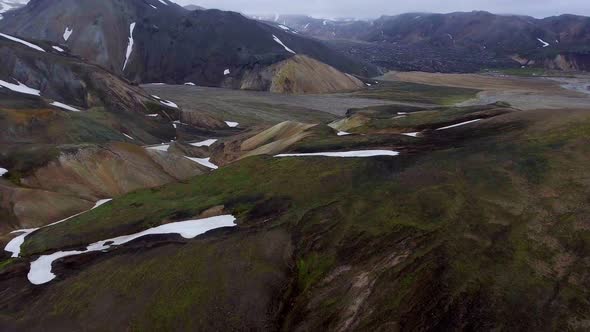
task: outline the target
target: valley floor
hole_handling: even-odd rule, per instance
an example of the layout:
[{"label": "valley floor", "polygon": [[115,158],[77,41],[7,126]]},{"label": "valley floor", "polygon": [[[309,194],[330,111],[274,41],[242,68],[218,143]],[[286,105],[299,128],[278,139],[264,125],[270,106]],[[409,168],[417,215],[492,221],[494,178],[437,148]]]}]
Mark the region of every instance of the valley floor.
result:
[{"label": "valley floor", "polygon": [[500,101],[507,102],[515,107],[528,110],[541,109],[586,108],[590,103],[590,76],[583,74],[578,74],[574,76],[558,77],[553,76],[545,77],[519,77],[500,74],[450,74],[415,72],[390,72],[379,79],[438,86],[464,88],[481,89],[476,98],[458,104],[463,106],[489,104]]}]

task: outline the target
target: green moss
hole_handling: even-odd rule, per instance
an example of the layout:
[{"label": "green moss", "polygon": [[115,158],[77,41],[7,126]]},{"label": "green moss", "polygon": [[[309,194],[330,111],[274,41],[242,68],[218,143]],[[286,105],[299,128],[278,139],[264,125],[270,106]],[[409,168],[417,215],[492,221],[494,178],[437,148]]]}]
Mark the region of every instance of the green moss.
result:
[{"label": "green moss", "polygon": [[381,82],[377,85],[374,85],[366,90],[360,91],[352,94],[357,97],[379,99],[403,102],[419,103],[424,104],[447,105],[453,105],[476,97],[480,90],[471,89],[448,87],[435,86],[401,82]]},{"label": "green moss", "polygon": [[0,271],[4,270],[6,268],[14,263],[16,261],[13,259],[5,259],[7,260],[0,261]]},{"label": "green moss", "polygon": [[[256,301],[235,300],[244,289],[256,294],[280,294],[288,280],[276,276],[295,265],[298,296],[287,299],[294,309],[294,321],[312,312],[322,313],[312,317],[327,325],[351,302],[350,280],[365,271],[374,287],[363,289],[371,294],[366,303],[376,310],[360,316],[359,326],[367,327],[393,321],[409,324],[433,319],[442,325],[455,314],[475,313],[465,319],[476,327],[497,326],[517,330],[531,326],[537,329],[549,322],[561,322],[590,310],[583,282],[588,266],[583,258],[565,267],[559,259],[565,255],[585,257],[590,246],[590,233],[583,228],[587,225],[588,120],[577,113],[562,112],[559,117],[520,112],[505,118],[518,118],[518,126],[508,122],[503,128],[483,126],[466,138],[449,133],[444,143],[422,139],[435,147],[395,157],[346,160],[334,158],[288,158],[252,157],[186,182],[131,193],[78,218],[32,234],[24,245],[27,254],[82,244],[147,228],[165,221],[197,214],[219,204],[238,216],[239,228],[233,234],[217,234],[208,241],[190,241],[181,248],[175,244],[105,259],[62,282],[54,312],[70,317],[82,314],[104,295],[129,305],[134,329],[224,328],[205,324],[220,320],[237,329],[247,321],[236,309],[255,305]],[[316,147],[312,139],[303,143],[306,149],[338,145],[320,130]],[[349,272],[336,276],[335,282],[325,285],[320,282],[337,267],[350,266]],[[252,239],[279,229],[285,232],[280,239]],[[224,314],[221,320],[206,309],[211,307]],[[143,297],[136,301],[138,284]],[[464,116],[463,110],[448,110]],[[259,285],[276,285],[270,290]],[[293,246],[293,252],[279,251]],[[275,253],[272,259],[260,259]],[[239,291],[231,287],[238,282]]]},{"label": "green moss", "polygon": [[298,276],[297,278],[299,291],[303,293],[307,291],[315,284],[321,280],[334,265],[334,258],[328,255],[313,252],[305,256],[305,257],[298,260],[297,265]]}]

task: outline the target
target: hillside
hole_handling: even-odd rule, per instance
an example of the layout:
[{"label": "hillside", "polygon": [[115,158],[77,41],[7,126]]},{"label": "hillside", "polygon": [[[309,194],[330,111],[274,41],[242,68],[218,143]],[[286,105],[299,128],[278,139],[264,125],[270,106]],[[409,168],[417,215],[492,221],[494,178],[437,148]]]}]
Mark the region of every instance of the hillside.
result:
[{"label": "hillside", "polygon": [[[6,290],[0,302],[0,325],[5,329],[40,330],[51,330],[87,328],[99,330],[125,327],[146,330],[195,329],[376,330],[527,330],[550,331],[556,326],[578,329],[587,311],[586,221],[585,194],[589,118],[586,111],[563,110],[557,118],[554,111],[521,111],[499,104],[479,107],[426,109],[402,107],[380,107],[350,112],[349,117],[362,115],[367,121],[350,128],[353,135],[339,136],[329,127],[285,124],[250,141],[284,140],[307,131],[304,138],[282,152],[296,154],[375,149],[401,152],[398,156],[365,158],[283,157],[262,156],[243,159],[210,174],[182,183],[132,193],[65,223],[40,230],[25,240],[23,258],[4,261],[0,281]],[[99,252],[70,256],[54,263],[55,279],[36,287],[27,281],[28,263],[62,248],[79,248],[93,242],[135,232],[164,223],[222,214],[234,214],[238,226],[222,228],[193,240],[171,235],[154,235]]]},{"label": "hillside", "polygon": [[51,41],[67,46],[71,52],[136,82],[160,82],[182,84],[188,82],[208,86],[224,86],[240,80],[247,71],[260,70],[291,57],[293,53],[304,54],[334,67],[346,73],[364,76],[371,76],[377,73],[374,68],[349,59],[314,39],[304,37],[267,24],[251,20],[237,13],[214,10],[204,10],[190,11],[171,2],[152,0],[133,0],[122,2],[114,0],[99,1],[83,0],[33,0],[25,7],[12,12],[0,21],[0,31],[22,37]]},{"label": "hillside", "polygon": [[[4,231],[17,228],[38,227],[84,210],[100,199],[114,197],[141,188],[158,186],[204,173],[207,169],[181,155],[167,157],[140,145],[169,142],[179,137],[186,139],[199,138],[195,133],[213,128],[218,120],[220,128],[228,128],[224,122],[207,115],[193,114],[190,121],[196,125],[186,125],[181,129],[175,124],[183,118],[181,110],[169,102],[150,96],[140,88],[129,84],[98,66],[86,63],[69,54],[68,50],[47,42],[25,40],[3,34],[0,38],[0,55],[4,64],[0,70],[0,162],[2,168],[0,183],[0,228]],[[184,155],[193,156],[188,150]]]}]

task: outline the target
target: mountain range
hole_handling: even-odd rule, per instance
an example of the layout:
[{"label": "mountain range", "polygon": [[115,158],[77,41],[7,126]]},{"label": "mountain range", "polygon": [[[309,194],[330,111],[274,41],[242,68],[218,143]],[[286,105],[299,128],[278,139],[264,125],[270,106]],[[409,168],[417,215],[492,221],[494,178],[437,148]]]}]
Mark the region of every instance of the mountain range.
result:
[{"label": "mountain range", "polygon": [[480,11],[443,14],[419,13],[410,13],[393,16],[383,16],[375,20],[349,20],[337,21],[313,18],[300,15],[280,15],[269,17],[255,16],[256,18],[286,26],[302,34],[322,39],[345,54],[361,59],[365,59],[387,70],[411,70],[453,72],[471,72],[491,68],[530,66],[564,70],[588,70],[590,66],[590,18],[581,16],[567,15],[538,19],[528,16],[506,15],[497,15]]},{"label": "mountain range", "polygon": [[103,67],[134,82],[161,82],[181,84],[189,82],[201,85],[239,88],[247,81],[247,86],[270,86],[272,79],[262,72],[270,66],[287,60],[295,54],[306,55],[348,74],[363,76],[371,76],[377,73],[375,68],[350,59],[314,39],[301,36],[267,24],[249,19],[237,13],[214,10],[204,10],[190,11],[167,0],[131,0],[122,2],[115,0],[98,1],[86,0],[32,0],[26,6],[8,13],[0,23],[0,31],[13,35],[34,39],[50,41],[67,47],[74,54]]}]

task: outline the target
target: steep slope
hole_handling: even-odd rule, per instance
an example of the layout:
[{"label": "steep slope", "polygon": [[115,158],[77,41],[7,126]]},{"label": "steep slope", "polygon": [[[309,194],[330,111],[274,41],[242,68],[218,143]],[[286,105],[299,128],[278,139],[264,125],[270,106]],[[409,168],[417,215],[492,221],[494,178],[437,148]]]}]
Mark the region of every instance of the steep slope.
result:
[{"label": "steep slope", "polygon": [[131,0],[123,2],[115,0],[98,1],[86,0],[33,0],[25,7],[12,13],[0,22],[0,31],[30,38],[48,40],[67,45],[73,53],[137,82],[195,83],[201,85],[220,86],[228,79],[238,82],[245,71],[267,66],[284,60],[296,53],[304,54],[326,63],[346,73],[368,76],[376,73],[375,68],[353,61],[315,40],[301,36],[267,24],[251,20],[237,13],[214,10],[189,11],[171,2],[155,0]]},{"label": "steep slope", "polygon": [[180,110],[163,105],[140,89],[130,85],[100,67],[85,63],[54,44],[17,39],[9,35],[0,36],[0,55],[3,60],[3,65],[0,69],[0,95],[0,105],[3,119],[0,140],[5,143],[39,143],[58,144],[88,142],[104,142],[110,140],[127,140],[123,134],[131,135],[145,143],[157,143],[174,138],[174,133],[170,124],[145,117],[150,113],[159,113],[173,120],[178,119]]}]

